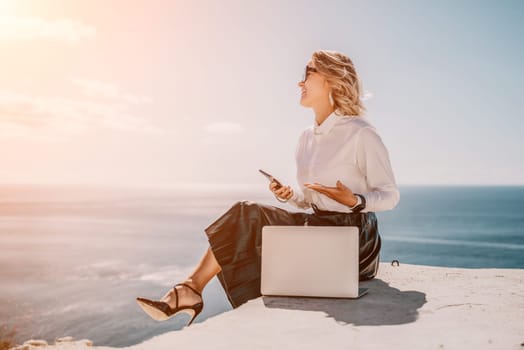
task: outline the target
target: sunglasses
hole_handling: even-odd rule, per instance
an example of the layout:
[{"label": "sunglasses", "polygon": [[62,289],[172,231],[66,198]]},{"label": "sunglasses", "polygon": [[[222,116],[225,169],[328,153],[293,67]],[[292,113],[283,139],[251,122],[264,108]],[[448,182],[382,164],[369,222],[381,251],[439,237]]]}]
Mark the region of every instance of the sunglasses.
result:
[{"label": "sunglasses", "polygon": [[318,72],[316,68],[306,65],[304,74],[303,75],[302,82],[304,82],[306,81],[309,74],[309,72]]}]

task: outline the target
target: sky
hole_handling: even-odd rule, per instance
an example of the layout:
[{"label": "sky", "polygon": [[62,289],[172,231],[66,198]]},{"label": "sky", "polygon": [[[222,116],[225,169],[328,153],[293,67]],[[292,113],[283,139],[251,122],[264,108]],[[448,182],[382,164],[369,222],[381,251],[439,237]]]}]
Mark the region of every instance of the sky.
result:
[{"label": "sky", "polygon": [[287,184],[296,185],[295,151],[300,133],[315,122],[313,110],[301,106],[298,83],[313,51],[321,49],[340,51],[351,58],[363,84],[367,119],[374,125],[387,148],[398,185],[524,185],[524,68],[524,1],[368,1],[140,0],[0,0],[0,184],[99,184],[145,186],[208,185],[268,185],[257,169],[268,171]]}]

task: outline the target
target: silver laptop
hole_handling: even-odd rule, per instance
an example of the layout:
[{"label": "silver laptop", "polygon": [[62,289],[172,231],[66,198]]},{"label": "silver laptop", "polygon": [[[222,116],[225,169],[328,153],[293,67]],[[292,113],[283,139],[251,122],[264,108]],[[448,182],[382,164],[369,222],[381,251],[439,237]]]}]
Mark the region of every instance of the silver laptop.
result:
[{"label": "silver laptop", "polygon": [[368,288],[359,288],[359,228],[355,226],[281,226],[269,225],[262,228],[261,267],[261,295],[288,296],[326,297],[337,298],[357,298],[367,293]]}]

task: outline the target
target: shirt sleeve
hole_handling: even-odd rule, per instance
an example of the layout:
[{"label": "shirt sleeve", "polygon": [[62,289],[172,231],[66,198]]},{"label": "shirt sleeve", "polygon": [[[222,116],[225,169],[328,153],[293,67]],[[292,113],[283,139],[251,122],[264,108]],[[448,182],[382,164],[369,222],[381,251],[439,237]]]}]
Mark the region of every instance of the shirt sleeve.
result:
[{"label": "shirt sleeve", "polygon": [[365,175],[368,186],[372,191],[365,193],[360,193],[366,198],[366,207],[361,211],[368,212],[384,211],[393,209],[398,203],[400,199],[400,195],[390,161],[389,154],[381,138],[373,127],[365,127],[359,133],[359,137],[357,141],[357,164],[361,172]]},{"label": "shirt sleeve", "polygon": [[293,189],[293,195],[288,201],[288,203],[300,209],[306,209],[311,208],[311,204],[305,201],[304,198],[302,191]]}]

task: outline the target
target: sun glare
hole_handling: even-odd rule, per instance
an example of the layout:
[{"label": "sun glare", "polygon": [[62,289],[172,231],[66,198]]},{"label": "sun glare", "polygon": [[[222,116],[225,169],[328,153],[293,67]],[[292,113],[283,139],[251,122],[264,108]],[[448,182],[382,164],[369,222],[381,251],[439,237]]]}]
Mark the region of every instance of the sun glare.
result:
[{"label": "sun glare", "polygon": [[0,0],[0,17],[14,15],[15,6],[16,0]]}]

